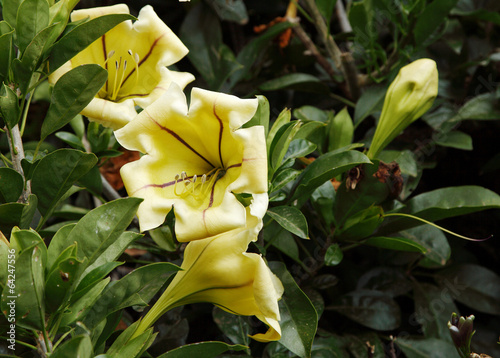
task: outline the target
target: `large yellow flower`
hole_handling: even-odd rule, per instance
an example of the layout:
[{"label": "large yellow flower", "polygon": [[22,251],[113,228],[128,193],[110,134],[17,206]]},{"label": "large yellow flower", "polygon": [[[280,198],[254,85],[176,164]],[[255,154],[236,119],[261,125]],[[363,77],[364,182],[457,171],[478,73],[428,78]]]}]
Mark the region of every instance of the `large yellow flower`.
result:
[{"label": "large yellow flower", "polygon": [[[135,105],[145,108],[169,88],[170,83],[174,82],[183,88],[195,78],[192,74],[169,71],[165,66],[169,66],[178,61],[187,54],[188,50],[179,39],[163,22],[156,14],[151,6],[145,6],[139,13],[138,20],[133,23],[129,21],[122,22],[93,43],[53,73],[49,79],[54,83],[65,73],[81,64],[99,64],[108,71],[108,79],[106,83],[96,96],[81,113],[91,120],[102,124],[113,129],[120,128],[132,120],[136,115]],[[73,11],[71,15],[72,21],[112,14],[130,13],[125,3],[113,6],[103,7]]]},{"label": "large yellow flower", "polygon": [[191,95],[191,102],[188,110],[185,95],[177,85],[172,84],[168,91],[155,102],[142,111],[133,121],[115,133],[117,140],[127,149],[140,151],[145,154],[141,159],[123,166],[120,172],[129,195],[144,198],[137,213],[142,231],[154,228],[162,224],[173,206],[176,218],[175,229],[177,239],[182,242],[205,238],[246,225],[245,207],[235,195],[239,193],[258,194],[267,193],[267,160],[264,127],[239,128],[254,115],[258,104],[257,99],[240,99],[235,96],[193,88]]},{"label": "large yellow flower", "polygon": [[239,315],[254,315],[269,327],[266,333],[260,333],[251,337],[257,340],[265,342],[279,340],[281,335],[278,301],[283,293],[283,287],[280,281],[269,269],[260,255],[245,252],[250,241],[255,240],[261,227],[261,220],[249,215],[247,228],[240,228],[216,236],[191,242],[186,247],[184,254],[184,260],[181,267],[184,271],[179,271],[160,298],[143,318],[134,335],[138,335],[153,325],[156,320],[167,311],[178,306],[199,302],[207,302],[212,303],[231,313]]}]

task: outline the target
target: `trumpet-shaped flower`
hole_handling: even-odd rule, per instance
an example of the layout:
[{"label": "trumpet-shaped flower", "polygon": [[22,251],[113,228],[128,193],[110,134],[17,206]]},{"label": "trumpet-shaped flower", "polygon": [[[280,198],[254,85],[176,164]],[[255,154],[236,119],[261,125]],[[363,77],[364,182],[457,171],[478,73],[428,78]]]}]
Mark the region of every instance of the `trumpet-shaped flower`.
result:
[{"label": "trumpet-shaped flower", "polygon": [[[135,105],[145,107],[153,102],[174,82],[183,88],[195,78],[192,74],[170,71],[166,67],[178,61],[187,54],[188,50],[179,39],[163,22],[156,14],[151,6],[145,6],[139,13],[138,20],[133,23],[129,20],[121,23],[109,31],[78,54],[51,75],[49,79],[53,84],[65,73],[81,64],[99,64],[108,71],[108,80],[95,97],[81,113],[91,120],[102,124],[113,129],[120,128],[133,119],[136,115]],[[73,11],[71,15],[72,22],[87,18],[91,19],[108,14],[128,14],[130,9],[124,4]]]},{"label": "trumpet-shaped flower", "polygon": [[176,218],[175,231],[178,240],[182,242],[205,238],[246,225],[246,208],[235,195],[243,193],[254,194],[267,193],[267,160],[264,127],[239,128],[255,114],[258,103],[256,99],[240,99],[234,96],[193,88],[191,95],[191,102],[188,110],[185,94],[173,83],[168,91],[155,102],[142,111],[133,121],[114,133],[121,145],[130,150],[137,150],[145,154],[140,160],[125,165],[120,170],[128,195],[144,198],[137,213],[142,231],[152,229],[162,224],[173,206]]},{"label": "trumpet-shaped flower", "polygon": [[388,88],[384,102],[382,111],[371,145],[367,154],[368,158],[375,158],[382,149],[388,144],[403,130],[410,124],[421,116],[431,107],[438,92],[438,73],[435,61],[428,59],[419,59],[401,68],[397,76]]},{"label": "trumpet-shaped flower", "polygon": [[278,302],[283,292],[283,287],[280,281],[269,269],[260,255],[245,252],[250,241],[255,240],[261,225],[261,220],[249,215],[249,221],[246,228],[241,228],[208,238],[191,242],[186,247],[181,268],[160,298],[143,318],[137,330],[134,334],[136,336],[153,325],[156,320],[167,311],[178,306],[199,302],[207,302],[212,303],[228,312],[240,315],[254,315],[269,327],[266,333],[260,333],[251,337],[257,340],[265,342],[279,340],[281,336]]}]

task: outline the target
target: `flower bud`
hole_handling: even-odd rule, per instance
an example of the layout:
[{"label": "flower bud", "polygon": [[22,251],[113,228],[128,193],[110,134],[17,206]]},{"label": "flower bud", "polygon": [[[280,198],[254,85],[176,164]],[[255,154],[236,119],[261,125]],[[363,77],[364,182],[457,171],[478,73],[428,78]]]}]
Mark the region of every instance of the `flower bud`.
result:
[{"label": "flower bud", "polygon": [[400,69],[399,73],[389,87],[385,97],[383,109],[369,150],[367,154],[368,158],[374,158],[403,130],[410,124],[424,114],[432,105],[438,91],[438,74],[436,63],[430,59],[419,59]]}]

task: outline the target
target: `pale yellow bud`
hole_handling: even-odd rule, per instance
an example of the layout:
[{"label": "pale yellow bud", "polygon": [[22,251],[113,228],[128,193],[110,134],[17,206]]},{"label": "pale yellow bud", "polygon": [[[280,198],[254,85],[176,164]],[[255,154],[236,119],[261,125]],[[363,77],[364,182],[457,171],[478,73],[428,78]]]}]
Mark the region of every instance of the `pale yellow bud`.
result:
[{"label": "pale yellow bud", "polygon": [[435,61],[428,59],[419,59],[401,68],[397,76],[391,84],[386,94],[383,108],[371,145],[367,154],[368,158],[374,158],[402,131],[410,124],[424,114],[432,105],[438,91],[438,73]]}]

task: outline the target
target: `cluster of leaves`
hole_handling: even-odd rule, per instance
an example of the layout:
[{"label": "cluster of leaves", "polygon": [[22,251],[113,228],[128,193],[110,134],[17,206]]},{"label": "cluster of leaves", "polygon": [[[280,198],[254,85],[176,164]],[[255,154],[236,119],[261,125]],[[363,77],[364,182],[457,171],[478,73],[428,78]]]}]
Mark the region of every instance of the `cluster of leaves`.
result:
[{"label": "cluster of leaves", "polygon": [[[131,198],[108,201],[117,198],[98,170],[106,161],[120,153],[111,131],[85,121],[78,115],[106,80],[106,70],[91,64],[70,70],[49,92],[45,80],[49,74],[128,15],[113,15],[67,25],[67,18],[75,2],[37,0],[3,1],[0,34],[0,50],[1,118],[0,150],[4,166],[0,168],[0,229],[9,239],[0,236],[0,290],[2,294],[0,322],[0,353],[33,356],[53,351],[51,356],[172,357],[212,357],[233,349],[230,356],[297,357],[457,357],[447,325],[451,313],[474,314],[477,332],[471,344],[475,351],[498,355],[496,330],[500,313],[500,278],[494,270],[494,242],[468,243],[451,238],[436,227],[422,224],[500,207],[500,195],[477,185],[446,187],[447,180],[431,180],[423,174],[444,164],[439,160],[453,149],[472,150],[472,136],[466,132],[495,127],[498,116],[496,80],[499,57],[494,53],[500,22],[496,8],[477,8],[470,0],[365,0],[353,2],[346,15],[335,11],[335,1],[275,1],[210,0],[170,4],[153,3],[158,14],[165,14],[190,51],[189,61],[178,64],[198,73],[200,86],[242,96],[259,95],[259,109],[247,126],[264,125],[267,137],[270,204],[261,237],[252,249],[263,254],[286,289],[280,304],[282,340],[267,344],[249,341],[256,322],[202,305],[176,309],[159,321],[157,334],[149,331],[133,340],[128,339],[141,312],[168,283],[182,255],[182,247],[172,235],[173,214],[161,228],[140,236],[133,218],[140,200]],[[372,161],[361,150],[370,143],[388,85],[401,66],[419,57],[435,58],[440,72],[440,91],[434,106],[421,122],[408,130]],[[9,303],[8,254],[15,249],[17,349],[9,352],[7,340]],[[250,28],[283,16],[288,5],[296,3],[301,21],[279,21],[257,35]],[[25,142],[20,172],[8,143],[19,129]],[[337,42],[352,58],[354,66],[338,66],[327,39]],[[483,170],[493,174],[500,168],[500,156],[490,152]],[[276,37],[292,33],[289,43],[278,45]],[[352,29],[338,28],[339,19],[348,20]],[[30,195],[17,203],[31,184]],[[122,334],[116,327],[130,326]],[[212,340],[224,342],[188,343]],[[206,324],[207,315],[215,324]],[[425,192],[422,187],[437,189]]]}]

